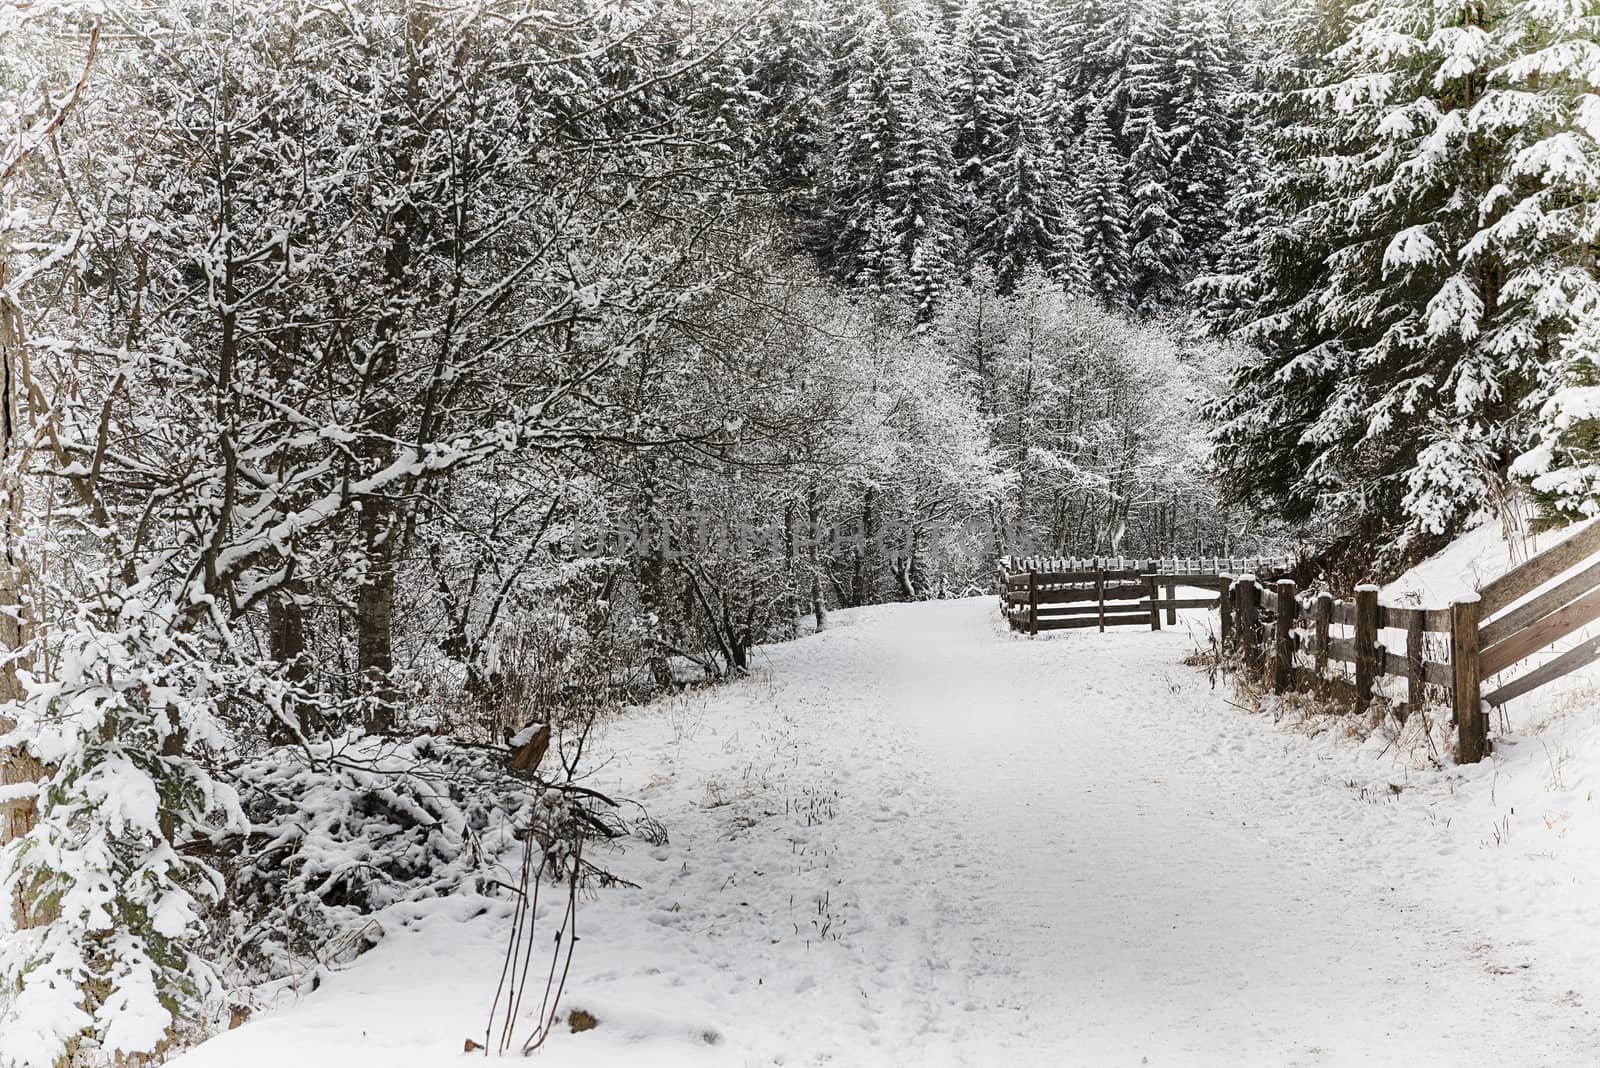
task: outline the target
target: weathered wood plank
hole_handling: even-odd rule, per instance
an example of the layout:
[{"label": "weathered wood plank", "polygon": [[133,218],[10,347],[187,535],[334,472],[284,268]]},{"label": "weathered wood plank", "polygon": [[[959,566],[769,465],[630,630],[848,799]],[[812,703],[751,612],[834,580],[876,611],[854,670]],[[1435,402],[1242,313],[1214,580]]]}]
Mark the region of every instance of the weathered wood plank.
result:
[{"label": "weathered wood plank", "polygon": [[1235,618],[1242,658],[1247,666],[1255,670],[1259,665],[1259,630],[1260,626],[1259,587],[1253,578],[1245,577],[1235,581],[1234,588],[1236,599]]},{"label": "weathered wood plank", "polygon": [[1357,691],[1356,712],[1364,711],[1371,700],[1381,658],[1381,647],[1377,645],[1378,622],[1378,588],[1374,586],[1361,586],[1356,589],[1355,616],[1356,687]]},{"label": "weathered wood plank", "polygon": [[1484,650],[1481,655],[1481,674],[1485,677],[1494,675],[1521,660],[1600,617],[1600,590],[1595,590],[1547,615],[1534,624]]},{"label": "weathered wood plank", "polygon": [[1354,639],[1344,638],[1330,638],[1327,644],[1327,658],[1352,664],[1356,663],[1357,657]]},{"label": "weathered wood plank", "polygon": [[1407,629],[1407,641],[1405,661],[1405,676],[1407,680],[1407,705],[1400,713],[1401,723],[1408,716],[1410,709],[1421,707],[1425,703],[1424,691],[1426,676],[1426,662],[1424,658],[1424,648],[1426,613],[1419,610],[1412,612]]},{"label": "weathered wood plank", "polygon": [[1355,605],[1346,601],[1335,600],[1331,608],[1331,623],[1347,626],[1354,626],[1356,618]]},{"label": "weathered wood plank", "polygon": [[1458,760],[1462,763],[1480,762],[1487,750],[1487,724],[1480,705],[1480,662],[1478,642],[1479,601],[1454,602],[1452,609],[1451,653],[1453,673],[1453,701],[1458,729]]},{"label": "weathered wood plank", "polygon": [[1595,523],[1548,550],[1539,554],[1479,589],[1478,615],[1485,617],[1496,614],[1527,593],[1600,551],[1600,521]]},{"label": "weathered wood plank", "polygon": [[1379,605],[1379,628],[1384,629],[1410,630],[1413,619],[1421,619],[1423,631],[1448,633],[1450,629],[1450,613],[1448,609],[1425,609],[1417,607]]},{"label": "weathered wood plank", "polygon": [[1217,577],[1218,588],[1219,632],[1220,651],[1224,656],[1229,652],[1232,635],[1232,616],[1231,577],[1224,574]]},{"label": "weathered wood plank", "polygon": [[[1409,683],[1411,676],[1411,659],[1409,654],[1401,654],[1385,648],[1380,644],[1379,649],[1382,655],[1381,673],[1390,676],[1407,678]],[[1420,659],[1420,674],[1418,680],[1418,694],[1422,682],[1447,688],[1451,686],[1453,677],[1451,666]],[[1420,703],[1418,698],[1411,696],[1408,689],[1408,697],[1415,704]]]},{"label": "weathered wood plank", "polygon": [[1330,628],[1334,598],[1329,593],[1323,593],[1315,600],[1315,634],[1313,647],[1318,677],[1326,674],[1327,661],[1330,654]]},{"label": "weathered wood plank", "polygon": [[[1199,598],[1180,598],[1169,600],[1163,597],[1158,603],[1162,609],[1178,609],[1217,608],[1220,600],[1215,596]],[[1148,609],[1151,603],[1147,599],[1137,603],[1143,608]]]},{"label": "weathered wood plank", "polygon": [[1600,563],[1596,563],[1528,602],[1484,624],[1480,631],[1480,646],[1487,649],[1505,640],[1517,632],[1547,616],[1600,585]]},{"label": "weathered wood plank", "polygon": [[[1069,570],[1067,571],[1040,571],[1035,573],[1039,585],[1092,585],[1100,574],[1099,570]],[[1150,572],[1135,568],[1129,569],[1106,569],[1104,573],[1107,580],[1113,580],[1131,583],[1142,583]]]},{"label": "weathered wood plank", "polygon": [[[1053,617],[1041,618],[1037,625],[1039,631],[1094,627],[1102,624],[1097,615],[1072,617]],[[1141,625],[1148,625],[1149,617],[1147,612],[1129,613],[1112,613],[1108,612],[1104,620],[1104,626]]]},{"label": "weathered wood plank", "polygon": [[1275,599],[1278,609],[1275,620],[1270,679],[1270,686],[1274,692],[1282,693],[1288,690],[1292,680],[1291,673],[1293,651],[1292,640],[1292,629],[1295,606],[1295,584],[1292,580],[1284,579],[1277,582]]},{"label": "weathered wood plank", "polygon": [[1484,698],[1492,706],[1502,706],[1513,698],[1518,697],[1590,664],[1600,657],[1600,635],[1584,642],[1559,656],[1495,690]]},{"label": "weathered wood plank", "polygon": [[[1100,599],[1095,588],[1041,588],[1034,591],[1018,591],[1005,594],[1006,603],[1021,604],[1035,599],[1039,605],[1090,602]],[[1140,585],[1127,585],[1106,586],[1104,594],[1106,600],[1134,600],[1144,598],[1148,589]]]},{"label": "weathered wood plank", "polygon": [[[1099,603],[1091,602],[1076,604],[1040,604],[1037,608],[1037,614],[1039,618],[1092,614],[1099,614]],[[1112,606],[1132,610],[1134,605],[1130,603],[1122,606]]]}]

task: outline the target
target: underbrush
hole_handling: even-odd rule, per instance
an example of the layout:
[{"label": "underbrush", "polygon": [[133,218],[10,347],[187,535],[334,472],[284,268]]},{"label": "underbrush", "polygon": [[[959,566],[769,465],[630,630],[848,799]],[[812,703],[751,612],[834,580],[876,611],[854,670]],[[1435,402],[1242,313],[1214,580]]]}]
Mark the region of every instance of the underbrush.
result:
[{"label": "underbrush", "polygon": [[[573,608],[592,594],[590,577],[580,575],[539,611],[524,612],[464,675],[447,663],[421,664],[433,686],[396,685],[393,730],[370,733],[367,694],[314,689],[288,665],[228,662],[206,640],[174,626],[171,609],[130,599],[82,616],[62,641],[61,663],[51,681],[26,678],[27,696],[0,708],[0,744],[28,753],[46,769],[45,781],[17,793],[39,803],[33,828],[0,848],[0,895],[18,904],[0,915],[0,1062],[25,1066],[148,1062],[242,1019],[266,996],[308,989],[382,939],[385,909],[465,891],[509,898],[523,917],[541,882],[569,895],[617,882],[593,845],[633,835],[660,843],[666,832],[638,806],[583,786],[592,735],[634,692],[623,651],[639,638],[632,618],[618,621],[602,607]],[[524,918],[513,936],[532,937]]]},{"label": "underbrush", "polygon": [[1245,663],[1236,652],[1225,652],[1213,633],[1185,658],[1184,664],[1206,671],[1214,690],[1220,683],[1233,691],[1230,703],[1244,711],[1268,714],[1276,725],[1311,738],[1332,737],[1373,757],[1410,769],[1439,769],[1456,762],[1457,739],[1448,706],[1429,704],[1413,710],[1385,693],[1376,693],[1365,709],[1355,709],[1348,680],[1325,681],[1299,674],[1298,688],[1281,693],[1271,692],[1260,670]]},{"label": "underbrush", "polygon": [[[610,840],[636,833],[655,841],[664,833],[639,806],[621,804],[594,792],[507,771],[499,754],[489,758],[482,748],[426,737],[402,743],[370,738],[353,738],[314,746],[308,751],[273,750],[236,767],[240,800],[251,826],[247,835],[214,839],[208,845],[220,854],[230,893],[215,917],[231,948],[235,975],[241,979],[313,982],[321,970],[344,964],[383,936],[371,917],[395,903],[444,896],[465,888],[491,896],[506,892],[517,861],[505,859],[528,837],[543,842],[582,837]],[[580,871],[582,885],[608,885],[618,880],[590,861]]]}]

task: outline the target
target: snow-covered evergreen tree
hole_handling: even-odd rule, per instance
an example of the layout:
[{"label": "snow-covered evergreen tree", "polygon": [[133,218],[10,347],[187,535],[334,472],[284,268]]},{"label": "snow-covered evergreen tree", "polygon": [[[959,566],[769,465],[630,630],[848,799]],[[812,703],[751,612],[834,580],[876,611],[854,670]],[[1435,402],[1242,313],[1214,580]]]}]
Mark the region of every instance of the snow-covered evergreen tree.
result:
[{"label": "snow-covered evergreen tree", "polygon": [[965,237],[963,267],[969,272],[980,263],[994,270],[1003,290],[1008,290],[1030,265],[1055,276],[1075,278],[1081,273],[1079,241],[1059,158],[1056,134],[1047,121],[1055,112],[1054,91],[1041,57],[1042,15],[1032,2],[1004,3],[997,0],[968,0],[951,64],[954,152]]},{"label": "snow-covered evergreen tree", "polygon": [[1178,303],[1188,276],[1186,249],[1179,221],[1180,203],[1171,191],[1172,160],[1164,138],[1153,116],[1142,117],[1143,132],[1128,163],[1132,182],[1129,237],[1129,298],[1133,309],[1148,314]]},{"label": "snow-covered evergreen tree", "polygon": [[[1059,132],[1064,148],[1086,136],[1094,112],[1100,111],[1114,137],[1121,138],[1130,105],[1129,61],[1134,39],[1137,5],[1129,0],[1053,0],[1049,12],[1051,46],[1045,51],[1058,86]],[[1118,140],[1118,148],[1127,153],[1132,148]]]},{"label": "snow-covered evergreen tree", "polygon": [[990,261],[1002,291],[1007,293],[1029,269],[1073,282],[1083,273],[1082,238],[1065,191],[1049,133],[1038,117],[1036,86],[1025,82],[1017,86],[1010,104],[1011,115],[1001,143],[986,163],[989,188],[975,215],[982,223],[974,239],[977,253]]},{"label": "snow-covered evergreen tree", "polygon": [[[699,30],[711,51],[688,72],[684,103],[689,115],[664,114],[663,118],[672,128],[701,129],[706,158],[705,174],[725,184],[727,192],[746,187],[766,174],[762,164],[777,156],[805,168],[808,132],[801,107],[794,101],[785,101],[787,111],[797,111],[781,127],[767,124],[773,104],[762,90],[774,87],[771,69],[757,73],[757,63],[804,64],[804,56],[794,50],[805,46],[803,34],[789,41],[787,48],[773,55],[736,13],[709,12]],[[797,144],[772,143],[765,135],[793,129]],[[797,177],[804,182],[804,168]]]},{"label": "snow-covered evergreen tree", "polygon": [[1075,157],[1078,185],[1076,200],[1082,237],[1085,289],[1112,305],[1123,306],[1128,302],[1131,271],[1129,243],[1129,210],[1126,198],[1126,163],[1120,154],[1103,109],[1096,109],[1090,114],[1083,141]]},{"label": "snow-covered evergreen tree", "polygon": [[[1309,88],[1299,96],[1286,86],[1266,185],[1250,196],[1261,230],[1248,253],[1233,253],[1233,269],[1205,284],[1260,354],[1240,370],[1217,437],[1224,469],[1265,500],[1297,502],[1287,515],[1330,518],[1329,533],[1399,556],[1422,548],[1502,500],[1509,463],[1526,439],[1527,400],[1560,352],[1572,352],[1594,276],[1581,239],[1592,230],[1593,141],[1582,134],[1588,24],[1553,16],[1548,8],[1443,7],[1419,2],[1372,4],[1302,18],[1298,28]],[[1555,433],[1523,463],[1526,472],[1556,472]],[[1543,411],[1559,422],[1559,401]]]},{"label": "snow-covered evergreen tree", "polygon": [[1236,154],[1241,130],[1233,112],[1240,84],[1229,39],[1237,30],[1219,0],[1174,0],[1173,27],[1168,55],[1171,117],[1166,137],[1171,159],[1169,188],[1176,201],[1176,215],[1192,270],[1209,268],[1212,252],[1225,232],[1227,202],[1239,172]]},{"label": "snow-covered evergreen tree", "polygon": [[1020,86],[1032,81],[1039,68],[1037,19],[1030,0],[1012,4],[998,0],[967,0],[948,65],[953,150],[957,172],[967,197],[975,197],[984,183],[984,161],[997,153],[1014,112],[1014,98]]},{"label": "snow-covered evergreen tree", "polygon": [[1600,514],[1600,305],[1600,19],[1600,9],[1593,4],[1557,4],[1520,0],[1507,10],[1501,30],[1515,49],[1489,78],[1489,88],[1471,109],[1472,126],[1497,134],[1505,143],[1498,178],[1480,207],[1492,220],[1463,251],[1469,261],[1481,260],[1501,274],[1497,315],[1481,341],[1488,352],[1531,385],[1526,405],[1533,413],[1538,444],[1517,459],[1514,472],[1528,478],[1549,519]]},{"label": "snow-covered evergreen tree", "polygon": [[826,209],[819,237],[824,262],[834,275],[850,283],[906,297],[926,316],[952,272],[957,249],[954,179],[942,102],[925,23],[919,9],[869,5],[859,16],[841,67],[845,73],[822,194]]},{"label": "snow-covered evergreen tree", "polygon": [[828,58],[825,22],[807,0],[787,0],[768,9],[758,27],[752,51],[750,88],[756,97],[751,135],[757,139],[758,166],[765,184],[781,198],[787,209],[812,222],[822,211],[816,197],[826,139]]},{"label": "snow-covered evergreen tree", "polygon": [[[964,271],[981,261],[998,267],[997,258],[1048,263],[1055,254],[1055,239],[1045,218],[1059,210],[1059,198],[1051,180],[1055,171],[1050,165],[1053,146],[1040,119],[1038,29],[1032,3],[1003,3],[996,0],[967,0],[949,68],[954,157],[964,232]],[[1000,269],[1007,285],[1016,271],[1009,267]]]},{"label": "snow-covered evergreen tree", "polygon": [[178,1025],[201,1026],[220,994],[218,977],[198,947],[205,932],[201,912],[224,893],[220,874],[188,848],[215,831],[244,829],[245,820],[233,790],[217,782],[197,753],[216,759],[229,745],[216,713],[224,691],[205,651],[188,644],[173,630],[172,608],[129,601],[113,607],[104,622],[85,613],[62,647],[54,680],[27,679],[28,695],[0,712],[17,725],[11,737],[0,736],[0,745],[25,744],[53,769],[41,787],[41,817],[37,825],[0,851],[0,977],[12,993],[0,1018],[0,1049],[9,1064],[62,1064],[85,1050],[128,1060],[157,1053],[169,1044]]},{"label": "snow-covered evergreen tree", "polygon": [[1287,155],[1292,135],[1277,125],[1278,119],[1298,113],[1292,94],[1304,85],[1303,59],[1296,54],[1300,8],[1291,1],[1286,12],[1268,8],[1257,10],[1253,21],[1232,48],[1241,85],[1233,100],[1240,136],[1234,150],[1235,174],[1227,201],[1225,230],[1212,251],[1209,271],[1189,284],[1193,296],[1201,303],[1204,315],[1215,325],[1236,325],[1248,321],[1257,296],[1253,288],[1266,278],[1259,266],[1270,233],[1283,233],[1298,201],[1290,182],[1284,178],[1295,169],[1274,154],[1271,146],[1280,139]]}]

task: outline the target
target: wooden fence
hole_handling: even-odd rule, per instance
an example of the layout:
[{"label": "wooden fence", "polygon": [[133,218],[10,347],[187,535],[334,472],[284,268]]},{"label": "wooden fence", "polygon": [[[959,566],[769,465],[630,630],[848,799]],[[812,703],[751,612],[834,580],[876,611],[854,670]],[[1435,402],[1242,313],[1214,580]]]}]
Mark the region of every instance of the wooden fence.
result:
[{"label": "wooden fence", "polygon": [[[1259,674],[1272,692],[1309,689],[1318,684],[1347,696],[1358,711],[1368,707],[1380,678],[1391,676],[1406,679],[1406,700],[1397,710],[1401,719],[1427,702],[1427,686],[1448,691],[1460,728],[1463,760],[1481,758],[1486,724],[1478,698],[1477,601],[1468,599],[1441,610],[1380,604],[1377,586],[1360,586],[1353,601],[1338,600],[1328,593],[1298,596],[1294,582],[1285,578],[1264,586],[1251,574],[1232,581],[1229,595],[1220,599],[1220,635],[1224,651],[1236,654],[1246,670]],[[1429,633],[1448,635],[1449,660],[1430,659]],[[1385,632],[1403,633],[1403,655],[1386,646],[1379,638]]]},{"label": "wooden fence", "polygon": [[1139,558],[1107,557],[1021,556],[1006,555],[999,559],[999,569],[1002,574],[1020,574],[1030,570],[1057,573],[1065,572],[1132,571],[1142,574],[1200,574],[1214,576],[1223,573],[1239,574],[1248,572],[1259,575],[1287,572],[1294,562],[1288,558],[1246,557],[1177,557]]},{"label": "wooden fence", "polygon": [[[1456,602],[1432,608],[1382,604],[1376,586],[1359,587],[1353,600],[1340,600],[1327,593],[1301,594],[1290,578],[1269,579],[1288,570],[1287,560],[1187,559],[1122,560],[1043,557],[1002,557],[998,577],[1004,613],[1013,629],[1033,634],[1054,629],[1140,625],[1160,630],[1163,611],[1170,626],[1180,608],[1216,608],[1222,647],[1276,692],[1322,686],[1366,709],[1384,677],[1404,679],[1405,698],[1396,709],[1401,719],[1432,700],[1448,704],[1459,732],[1458,757],[1464,763],[1477,762],[1487,753],[1489,711],[1600,659],[1600,636],[1592,637],[1537,664],[1522,665],[1600,618],[1600,558],[1600,521]],[[1204,596],[1178,597],[1180,586],[1213,591]],[[1496,683],[1487,695],[1482,692],[1485,679]]]},{"label": "wooden fence", "polygon": [[[1337,600],[1327,593],[1302,596],[1287,578],[1265,586],[1252,575],[1239,576],[1219,602],[1221,635],[1225,650],[1237,652],[1246,669],[1260,672],[1269,688],[1278,692],[1307,687],[1317,680],[1348,693],[1358,710],[1366,709],[1380,677],[1404,677],[1407,697],[1397,710],[1402,718],[1428,701],[1428,687],[1446,694],[1458,732],[1458,760],[1475,763],[1488,752],[1488,711],[1600,659],[1600,637],[1591,638],[1481,693],[1484,680],[1511,674],[1511,670],[1600,618],[1600,560],[1600,522],[1480,588],[1477,594],[1438,608],[1384,605],[1375,586],[1358,587],[1354,601]],[[1330,664],[1350,664],[1351,674],[1330,670]],[[1385,632],[1404,636],[1390,638],[1392,649],[1382,641]],[[1335,626],[1348,631],[1348,636],[1333,634]],[[1444,636],[1429,644],[1428,634]]]},{"label": "wooden fence", "polygon": [[[1229,583],[1220,569],[1227,560],[1101,560],[1102,567],[1074,568],[1063,565],[1082,562],[1077,559],[1038,557],[1001,559],[998,577],[1004,613],[1013,629],[1036,635],[1040,630],[1145,625],[1159,631],[1163,610],[1169,625],[1175,624],[1178,609],[1216,608]],[[1180,586],[1216,591],[1200,597],[1178,597]],[[1287,561],[1259,561],[1261,571],[1286,568]]]}]

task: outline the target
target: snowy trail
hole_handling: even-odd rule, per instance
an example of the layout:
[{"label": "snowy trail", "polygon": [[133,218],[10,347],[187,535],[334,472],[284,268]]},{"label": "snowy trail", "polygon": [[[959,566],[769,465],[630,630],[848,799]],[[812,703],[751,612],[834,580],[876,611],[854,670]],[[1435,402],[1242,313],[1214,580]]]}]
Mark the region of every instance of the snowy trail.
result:
[{"label": "snowy trail", "polygon": [[[949,790],[946,809],[982,851],[985,869],[960,917],[995,975],[994,1006],[1016,1005],[1017,1020],[1000,1028],[1026,1048],[1058,1050],[1082,1064],[1466,1064],[1495,1053],[1516,1064],[1563,1064],[1593,1058],[1593,1021],[1521,977],[1496,974],[1479,943],[1401,892],[1404,865],[1345,834],[1372,816],[1285,739],[1206,693],[1203,678],[1178,662],[1191,645],[1187,633],[1081,633],[1049,643],[996,639],[987,614],[959,602],[905,614],[858,645],[855,654],[884,666],[882,707]],[[1576,1044],[1562,1034],[1571,1026],[1584,1036]]]},{"label": "snowy trail", "polygon": [[[1361,795],[1299,738],[1232,707],[1181,659],[1193,645],[1183,625],[1157,634],[1135,629],[1031,641],[1002,632],[991,598],[861,610],[814,637],[763,649],[756,678],[642,709],[614,725],[605,741],[616,753],[593,785],[642,799],[674,835],[667,847],[630,846],[607,862],[641,889],[603,892],[587,906],[567,1004],[593,1010],[602,1026],[586,1034],[558,1034],[542,1055],[550,1064],[1255,1066],[1504,1064],[1525,1067],[1594,1063],[1600,1032],[1574,968],[1547,972],[1539,948],[1496,939],[1491,888],[1470,884],[1463,828],[1420,818],[1419,809]],[[460,1062],[461,1036],[481,1033],[505,922],[498,905],[481,917],[461,902],[407,917],[409,925],[301,1003],[219,1038],[182,1061],[185,1068],[365,1062],[425,1067]],[[329,1036],[361,1035],[350,1050]]]}]

